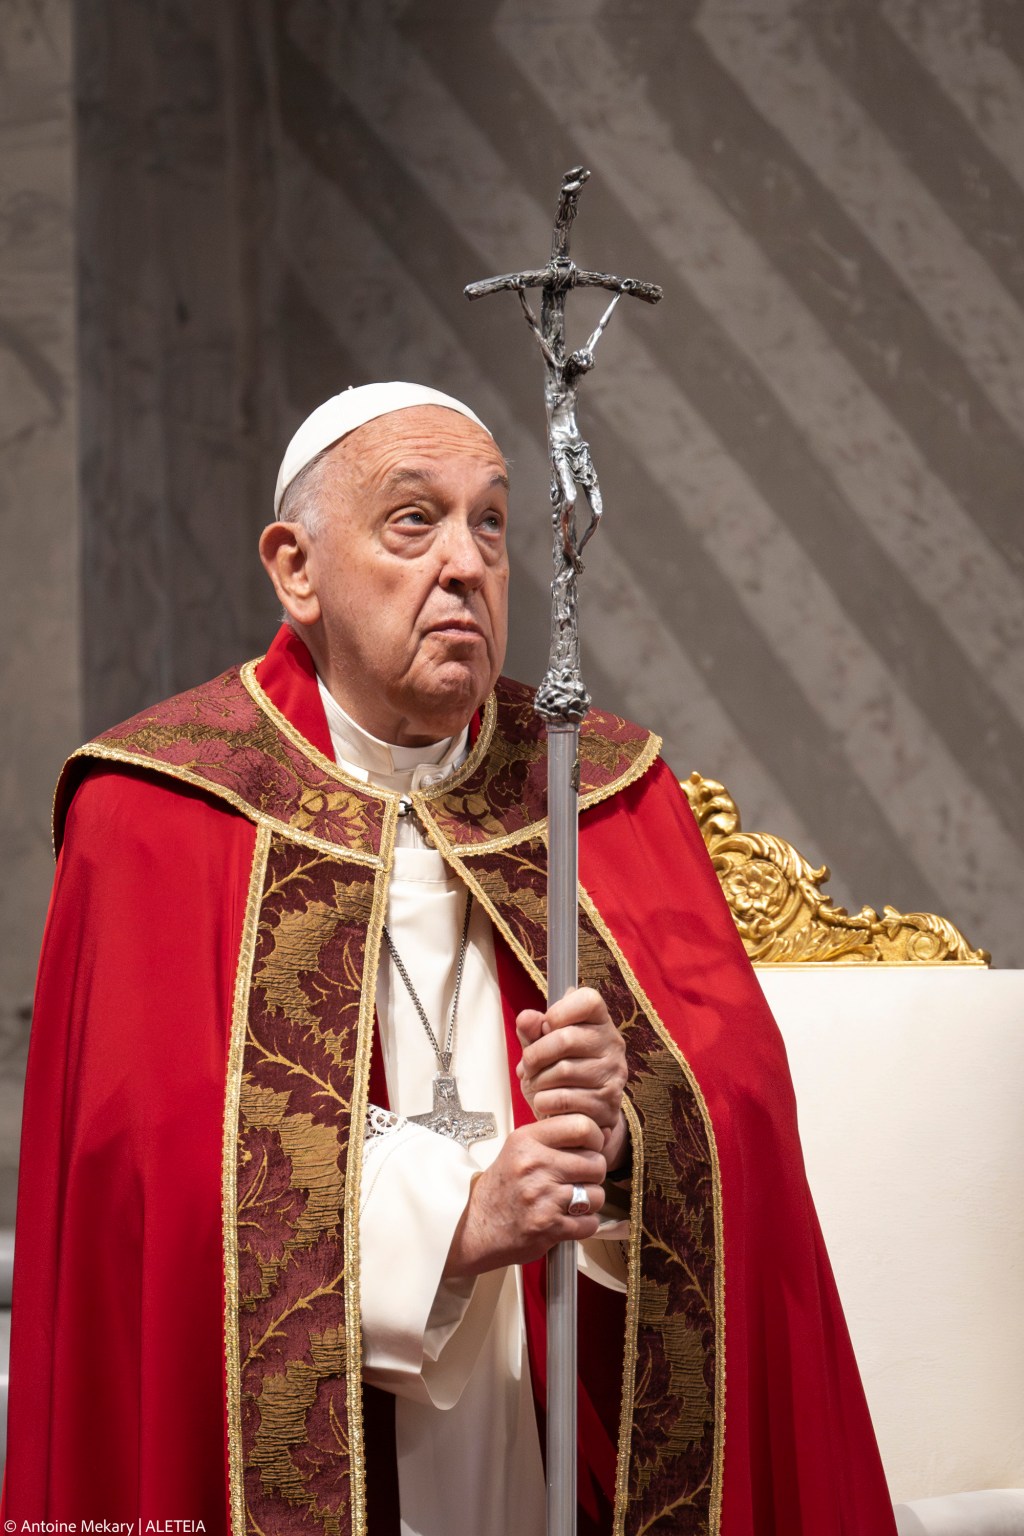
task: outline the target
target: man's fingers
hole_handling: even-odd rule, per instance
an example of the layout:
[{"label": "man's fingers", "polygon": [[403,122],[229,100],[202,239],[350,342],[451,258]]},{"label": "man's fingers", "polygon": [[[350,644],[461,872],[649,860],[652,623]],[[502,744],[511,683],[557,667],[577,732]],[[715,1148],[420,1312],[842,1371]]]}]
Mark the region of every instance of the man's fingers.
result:
[{"label": "man's fingers", "polygon": [[593,988],[583,987],[569,991],[563,998],[548,1006],[543,1016],[551,1030],[558,1030],[574,1024],[612,1024],[610,1015],[600,994]]},{"label": "man's fingers", "polygon": [[596,1092],[588,1092],[572,1087],[560,1087],[539,1091],[533,1096],[532,1107],[538,1119],[567,1116],[582,1113],[606,1130],[617,1120],[620,1110],[611,1105],[607,1098]]},{"label": "man's fingers", "polygon": [[[599,1050],[578,1054],[574,1043],[585,1031],[566,1029],[544,1039],[526,1051],[517,1070],[523,1089],[536,1114],[581,1112],[594,1114],[589,1096],[578,1102],[567,1099],[560,1100],[557,1107],[543,1109],[538,1100],[539,1095],[557,1090],[575,1091],[586,1096],[598,1094],[607,1108],[610,1103],[617,1110],[628,1079],[628,1069],[624,1044],[619,1036],[605,1037]],[[564,1054],[553,1055],[552,1047],[565,1038],[568,1048]],[[604,1113],[595,1118],[605,1119]]]},{"label": "man's fingers", "polygon": [[599,1090],[608,1086],[622,1088],[627,1080],[625,1053],[609,1052],[595,1057],[563,1057],[542,1068],[524,1061],[521,1079],[526,1090],[533,1093],[559,1087],[576,1087],[582,1090]]},{"label": "man's fingers", "polygon": [[[591,1212],[571,1215],[567,1211],[557,1224],[552,1227],[551,1234],[552,1242],[544,1252],[564,1241],[585,1241],[596,1236],[600,1225],[597,1205]],[[566,1190],[567,1201],[571,1192]]]},{"label": "man's fingers", "polygon": [[594,989],[585,987],[572,990],[544,1012],[533,1009],[522,1010],[515,1021],[520,1042],[525,1046],[547,1036],[553,1031],[579,1026],[590,1028],[597,1024],[614,1027],[603,999]]},{"label": "man's fingers", "polygon": [[602,1186],[607,1174],[607,1165],[602,1153],[588,1151],[570,1154],[554,1152],[541,1171],[553,1190],[556,1203],[559,1197],[558,1192],[563,1186],[581,1185]]},{"label": "man's fingers", "polygon": [[516,1023],[517,1034],[521,1044],[524,1048],[530,1045],[541,1037],[545,1019],[544,1014],[534,1010],[524,1010],[517,1016]]},{"label": "man's fingers", "polygon": [[602,1184],[607,1174],[604,1130],[586,1115],[576,1113],[551,1118],[514,1132],[515,1149],[509,1159],[509,1172],[513,1177],[529,1179],[536,1189],[567,1184]]},{"label": "man's fingers", "polygon": [[611,1024],[605,1027],[571,1025],[545,1035],[526,1045],[522,1060],[526,1075],[533,1077],[562,1060],[585,1061],[611,1055],[625,1055],[620,1036]]},{"label": "man's fingers", "polygon": [[[506,1140],[494,1162],[473,1183],[467,1205],[452,1242],[445,1273],[451,1276],[469,1275],[542,1256],[556,1243],[567,1240],[585,1240],[595,1234],[605,1197],[602,1186],[607,1174],[604,1132],[587,1114],[568,1114],[517,1128]],[[569,1206],[575,1202],[586,1208],[570,1215]]]},{"label": "man's fingers", "polygon": [[600,1153],[604,1145],[603,1129],[592,1119],[583,1113],[572,1113],[548,1118],[520,1128],[519,1134],[552,1149],[582,1149]]}]

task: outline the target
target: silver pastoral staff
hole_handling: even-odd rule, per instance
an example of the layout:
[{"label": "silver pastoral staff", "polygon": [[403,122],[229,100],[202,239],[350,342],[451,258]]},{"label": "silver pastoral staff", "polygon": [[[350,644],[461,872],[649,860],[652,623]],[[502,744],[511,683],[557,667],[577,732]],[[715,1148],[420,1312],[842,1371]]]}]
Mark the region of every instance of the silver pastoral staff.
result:
[{"label": "silver pastoral staff", "polygon": [[[563,176],[553,229],[551,255],[546,266],[491,278],[468,285],[464,291],[470,300],[501,291],[516,291],[545,363],[545,400],[551,473],[550,492],[554,539],[551,640],[548,670],[537,694],[535,708],[546,723],[548,738],[548,1003],[561,999],[578,982],[578,835],[577,804],[579,727],[590,701],[581,676],[577,606],[582,550],[596,530],[603,511],[597,472],[577,419],[579,383],[594,365],[594,350],[620,298],[625,293],[655,304],[663,296],[660,286],[580,268],[569,258],[569,241],[581,191],[591,172],[576,166]],[[576,1243],[561,1243],[548,1254],[548,1305],[547,1502],[549,1536],[574,1536],[576,1529],[576,1398],[577,1392]],[[578,286],[597,286],[615,294],[584,347],[566,353],[565,306],[568,293]],[[576,515],[580,491],[589,515],[581,537]],[[541,290],[539,323],[529,303],[527,289]]]}]

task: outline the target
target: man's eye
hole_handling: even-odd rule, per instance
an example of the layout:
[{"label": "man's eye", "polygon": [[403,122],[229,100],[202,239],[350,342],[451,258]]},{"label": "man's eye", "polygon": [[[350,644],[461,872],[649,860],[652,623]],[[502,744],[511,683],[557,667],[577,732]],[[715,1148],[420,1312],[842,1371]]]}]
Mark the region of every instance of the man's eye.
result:
[{"label": "man's eye", "polygon": [[428,519],[426,515],[422,510],[413,508],[400,513],[394,520],[400,523],[409,523],[420,526],[424,526],[428,523]]}]

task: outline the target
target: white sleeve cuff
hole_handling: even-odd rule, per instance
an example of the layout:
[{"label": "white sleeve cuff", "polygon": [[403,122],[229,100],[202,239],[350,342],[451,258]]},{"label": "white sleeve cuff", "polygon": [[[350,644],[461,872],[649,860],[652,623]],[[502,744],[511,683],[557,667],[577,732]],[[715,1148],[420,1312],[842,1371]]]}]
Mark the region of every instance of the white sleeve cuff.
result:
[{"label": "white sleeve cuff", "polygon": [[606,1203],[601,1212],[599,1229],[595,1237],[580,1244],[578,1250],[578,1269],[580,1273],[612,1290],[626,1293],[628,1270],[625,1247],[629,1239],[630,1192],[616,1185],[605,1184]]},{"label": "white sleeve cuff", "polygon": [[372,1111],[362,1173],[360,1229],[360,1283],[364,1380],[398,1395],[441,1408],[452,1407],[464,1389],[491,1321],[505,1273],[502,1269],[471,1280],[443,1281],[443,1272],[454,1234],[479,1167],[459,1144],[396,1116],[372,1120],[383,1112]]},{"label": "white sleeve cuff", "polygon": [[624,1294],[627,1290],[628,1269],[625,1246],[629,1237],[629,1221],[610,1220],[603,1223],[595,1237],[579,1244],[577,1266],[579,1273],[610,1289]]}]

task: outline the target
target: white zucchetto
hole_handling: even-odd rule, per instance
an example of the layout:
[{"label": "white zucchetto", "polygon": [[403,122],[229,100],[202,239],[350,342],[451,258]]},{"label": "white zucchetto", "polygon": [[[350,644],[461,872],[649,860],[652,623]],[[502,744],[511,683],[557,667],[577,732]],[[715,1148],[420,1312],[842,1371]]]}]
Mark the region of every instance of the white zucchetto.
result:
[{"label": "white zucchetto", "polygon": [[388,413],[418,406],[432,405],[454,410],[489,431],[470,408],[455,398],[426,386],[407,382],[381,382],[350,388],[334,396],[315,409],[298,428],[284,453],[277,480],[274,503],[275,514],[279,513],[282,499],[288,486],[317,455],[363,424]]}]

